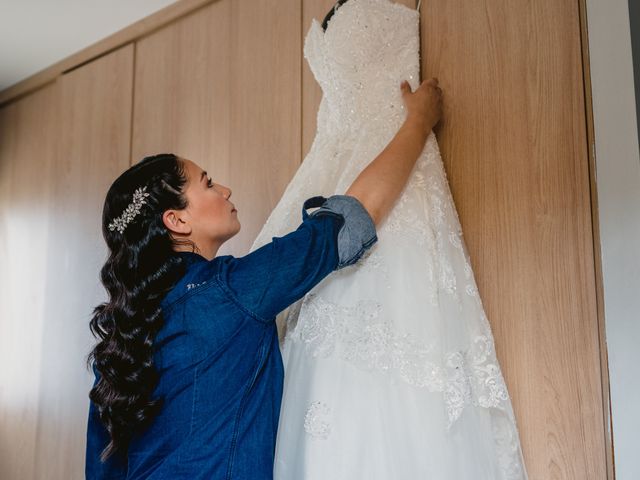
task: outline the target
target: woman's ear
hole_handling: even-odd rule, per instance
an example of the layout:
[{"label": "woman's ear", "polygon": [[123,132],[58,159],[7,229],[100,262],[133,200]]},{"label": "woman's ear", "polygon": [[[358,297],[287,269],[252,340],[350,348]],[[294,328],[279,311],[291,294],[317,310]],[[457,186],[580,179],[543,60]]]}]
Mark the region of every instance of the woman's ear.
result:
[{"label": "woman's ear", "polygon": [[183,212],[179,212],[176,210],[169,209],[163,213],[162,219],[164,224],[166,228],[172,232],[185,235],[189,235],[191,232],[191,228],[187,221],[182,218]]}]

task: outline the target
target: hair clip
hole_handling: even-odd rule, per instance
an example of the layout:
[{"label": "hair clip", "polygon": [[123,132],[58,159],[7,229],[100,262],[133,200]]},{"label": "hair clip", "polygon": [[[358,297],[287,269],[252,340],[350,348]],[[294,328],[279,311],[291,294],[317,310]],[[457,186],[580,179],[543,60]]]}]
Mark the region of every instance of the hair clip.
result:
[{"label": "hair clip", "polygon": [[128,224],[140,211],[142,205],[146,203],[145,197],[149,197],[150,193],[145,193],[147,187],[146,185],[139,188],[134,192],[132,201],[118,218],[114,219],[108,226],[109,230],[117,229],[122,234]]}]

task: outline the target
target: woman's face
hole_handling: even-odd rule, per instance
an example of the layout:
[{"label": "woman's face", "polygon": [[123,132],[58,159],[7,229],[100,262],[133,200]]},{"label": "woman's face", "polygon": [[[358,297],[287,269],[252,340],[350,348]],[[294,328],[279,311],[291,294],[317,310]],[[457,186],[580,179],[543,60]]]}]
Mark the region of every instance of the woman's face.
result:
[{"label": "woman's face", "polygon": [[183,210],[169,210],[163,214],[166,226],[177,236],[190,239],[197,244],[199,253],[209,259],[214,258],[220,246],[227,240],[237,234],[241,227],[235,207],[229,200],[231,189],[215,182],[207,172],[191,160],[181,158],[184,164],[187,181],[184,188],[184,192],[188,202],[188,207]]}]

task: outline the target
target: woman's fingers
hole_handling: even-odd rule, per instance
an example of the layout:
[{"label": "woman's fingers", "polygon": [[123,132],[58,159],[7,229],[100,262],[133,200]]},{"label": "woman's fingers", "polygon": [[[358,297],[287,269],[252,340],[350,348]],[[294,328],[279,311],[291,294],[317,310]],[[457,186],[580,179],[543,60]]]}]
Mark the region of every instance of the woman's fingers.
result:
[{"label": "woman's fingers", "polygon": [[402,98],[408,110],[408,114],[421,119],[430,127],[438,122],[442,113],[442,90],[439,86],[439,82],[436,76],[422,81],[418,88],[412,92],[410,84],[405,80],[401,83]]}]

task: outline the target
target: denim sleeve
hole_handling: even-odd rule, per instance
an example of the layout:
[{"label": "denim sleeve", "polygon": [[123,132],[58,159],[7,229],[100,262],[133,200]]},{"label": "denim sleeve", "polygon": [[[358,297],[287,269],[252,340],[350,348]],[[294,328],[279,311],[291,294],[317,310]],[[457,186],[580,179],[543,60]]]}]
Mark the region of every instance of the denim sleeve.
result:
[{"label": "denim sleeve", "polygon": [[[365,251],[377,241],[375,224],[368,212],[357,198],[347,195],[334,195],[326,199],[320,195],[306,200],[303,209],[303,218],[327,215],[340,216],[345,219],[344,224],[340,230],[337,240],[339,259],[337,269],[356,263]],[[305,209],[316,206],[321,207],[308,215]]]},{"label": "denim sleeve", "polygon": [[[85,476],[86,480],[125,480],[127,473],[127,467],[126,463],[121,456],[113,455],[103,463],[100,459],[100,454],[109,442],[109,435],[100,420],[98,414],[98,410],[94,403],[90,401],[87,429],[85,465]],[[94,365],[93,369],[95,377],[94,386],[97,384],[99,374]]]},{"label": "denim sleeve", "polygon": [[[309,198],[304,202],[302,209],[302,222],[296,230],[281,237],[273,237],[271,242],[242,257],[233,257],[221,272],[223,284],[243,307],[261,320],[267,322],[272,321],[277,314],[302,297],[331,272],[355,263],[377,240],[375,225],[367,211],[355,197],[344,195],[334,195],[328,198],[317,196]],[[306,210],[314,207],[321,207],[309,214]]]}]

